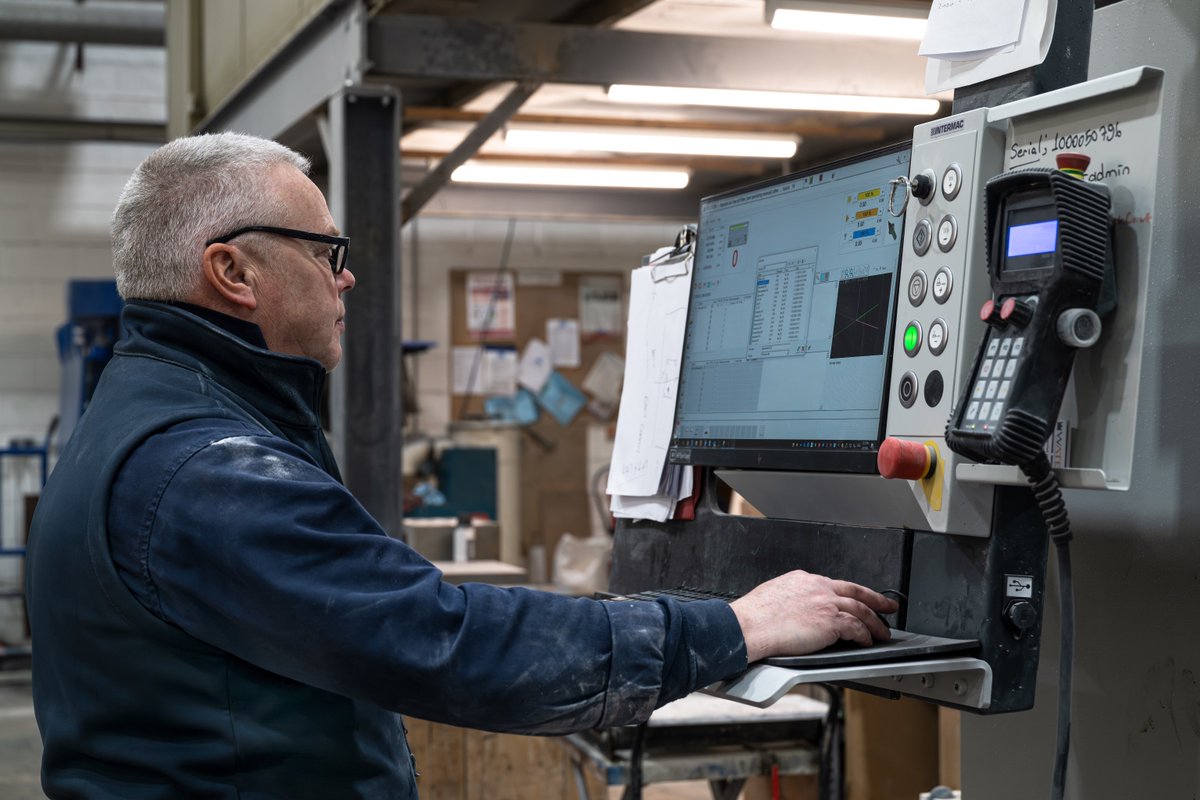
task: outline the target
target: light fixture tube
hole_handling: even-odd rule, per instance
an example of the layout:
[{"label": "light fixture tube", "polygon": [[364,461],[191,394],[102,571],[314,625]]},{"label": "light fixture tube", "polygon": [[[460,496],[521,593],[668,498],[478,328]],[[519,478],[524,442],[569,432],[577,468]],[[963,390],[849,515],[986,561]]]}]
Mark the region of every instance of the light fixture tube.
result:
[{"label": "light fixture tube", "polygon": [[672,105],[696,105],[784,110],[805,110],[860,113],[884,113],[920,116],[931,116],[937,113],[940,107],[939,101],[932,98],[896,97],[743,90],[693,88],[614,84],[608,90],[608,99],[619,102]]},{"label": "light fixture tube", "polygon": [[646,153],[786,159],[795,155],[797,144],[796,137],[750,137],[679,134],[512,128],[505,133],[505,143],[511,147],[541,151]]},{"label": "light fixture tube", "polygon": [[832,4],[826,0],[768,0],[766,7],[767,19],[774,29],[862,37],[921,40],[925,33],[927,10],[877,4]]},{"label": "light fixture tube", "polygon": [[575,187],[662,189],[680,189],[687,186],[690,176],[687,170],[648,169],[565,166],[468,161],[452,172],[451,180],[457,182],[521,185]]}]

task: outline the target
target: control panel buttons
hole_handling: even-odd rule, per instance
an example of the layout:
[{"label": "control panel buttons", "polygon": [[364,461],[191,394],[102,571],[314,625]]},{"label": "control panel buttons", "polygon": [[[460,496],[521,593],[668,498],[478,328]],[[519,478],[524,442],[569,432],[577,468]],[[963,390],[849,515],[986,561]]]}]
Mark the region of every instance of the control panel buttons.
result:
[{"label": "control panel buttons", "polygon": [[953,275],[948,267],[944,266],[938,269],[935,274],[932,281],[932,294],[935,301],[939,304],[944,304],[950,297],[953,287]]},{"label": "control panel buttons", "polygon": [[914,228],[912,236],[912,247],[917,256],[923,256],[929,249],[932,239],[932,225],[928,218],[923,218],[918,222]]},{"label": "control panel buttons", "polygon": [[908,371],[901,376],[898,386],[898,397],[903,407],[907,408],[911,408],[915,402],[919,392],[919,383],[915,373]]},{"label": "control panel buttons", "polygon": [[924,398],[926,403],[929,407],[934,408],[939,404],[943,396],[945,386],[943,377],[940,371],[934,370],[928,376],[925,383],[924,392]]},{"label": "control panel buttons", "polygon": [[956,198],[961,187],[962,181],[962,176],[961,169],[957,163],[953,163],[947,168],[943,174],[941,184],[941,190],[944,197],[948,200],[952,200]]},{"label": "control panel buttons", "polygon": [[957,221],[953,215],[945,215],[939,223],[937,233],[937,241],[939,248],[942,252],[947,252],[951,250],[956,242],[957,238]]},{"label": "control panel buttons", "polygon": [[1034,306],[1028,302],[1009,297],[1001,305],[1000,318],[1019,329],[1024,328],[1032,318]]},{"label": "control panel buttons", "polygon": [[914,272],[909,281],[908,286],[908,296],[910,303],[914,306],[919,306],[924,300],[926,296],[928,285],[928,279],[926,273],[919,269]]},{"label": "control panel buttons", "polygon": [[988,299],[982,305],[979,312],[979,318],[981,322],[998,328],[1003,326],[1000,316],[1000,309],[994,300]]},{"label": "control panel buttons", "polygon": [[946,346],[948,338],[948,326],[945,320],[941,318],[937,318],[931,323],[927,338],[929,350],[935,356],[940,355],[944,350]]},{"label": "control panel buttons", "polygon": [[933,447],[919,442],[899,439],[895,437],[887,437],[880,445],[877,456],[877,466],[881,476],[890,479],[921,480],[933,472],[937,462],[936,452]]},{"label": "control panel buttons", "polygon": [[936,193],[936,176],[932,169],[927,168],[913,177],[910,183],[910,190],[913,197],[917,198],[922,205],[928,205],[931,201]]},{"label": "control panel buttons", "polygon": [[906,354],[911,357],[915,356],[919,352],[923,338],[923,332],[920,323],[914,320],[909,322],[905,328],[903,334],[903,347]]}]

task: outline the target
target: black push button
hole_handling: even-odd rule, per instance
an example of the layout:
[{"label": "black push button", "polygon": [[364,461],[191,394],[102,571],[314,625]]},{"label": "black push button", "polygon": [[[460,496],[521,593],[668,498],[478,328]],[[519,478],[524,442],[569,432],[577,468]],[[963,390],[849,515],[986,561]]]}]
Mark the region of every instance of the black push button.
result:
[{"label": "black push button", "polygon": [[940,402],[943,396],[944,390],[944,380],[942,375],[939,370],[935,370],[930,373],[926,379],[924,391],[924,397],[927,404],[931,407],[936,407]]}]

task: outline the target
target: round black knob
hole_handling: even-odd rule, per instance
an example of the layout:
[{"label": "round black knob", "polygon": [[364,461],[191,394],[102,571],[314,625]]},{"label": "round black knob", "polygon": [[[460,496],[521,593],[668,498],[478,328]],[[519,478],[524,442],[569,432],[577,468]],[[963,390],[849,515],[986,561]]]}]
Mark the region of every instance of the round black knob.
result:
[{"label": "round black knob", "polygon": [[1009,604],[1005,611],[1005,617],[1008,623],[1017,630],[1018,634],[1023,633],[1033,628],[1037,621],[1037,610],[1031,602],[1024,600],[1017,600]]},{"label": "round black knob", "polygon": [[1056,324],[1057,332],[1061,340],[1070,347],[1083,348],[1090,347],[1098,341],[1102,328],[1100,319],[1094,310],[1083,308],[1067,309],[1060,315]]},{"label": "round black knob", "polygon": [[979,313],[979,317],[982,322],[996,328],[1004,327],[1005,323],[1001,318],[1001,306],[992,299],[988,299],[982,305]]},{"label": "round black knob", "polygon": [[1009,297],[1001,305],[1000,318],[1018,329],[1022,329],[1028,324],[1032,317],[1034,309],[1033,305],[1029,302]]},{"label": "round black knob", "polygon": [[915,175],[911,182],[911,195],[919,200],[926,201],[933,196],[935,189],[935,181],[931,171],[926,171]]}]

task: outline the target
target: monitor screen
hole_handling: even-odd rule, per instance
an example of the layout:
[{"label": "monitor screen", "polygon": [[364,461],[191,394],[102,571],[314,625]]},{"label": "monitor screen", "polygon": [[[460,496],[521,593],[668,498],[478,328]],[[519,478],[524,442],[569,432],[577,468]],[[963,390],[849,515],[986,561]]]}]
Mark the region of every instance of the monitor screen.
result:
[{"label": "monitor screen", "polygon": [[691,294],[670,459],[674,463],[743,468],[872,472],[883,430],[898,268],[903,233],[902,220],[888,213],[889,180],[909,173],[910,142],[706,198],[701,202]]}]

